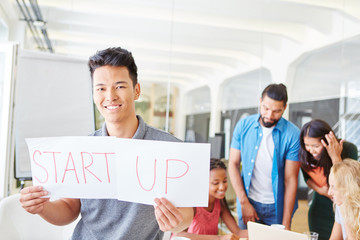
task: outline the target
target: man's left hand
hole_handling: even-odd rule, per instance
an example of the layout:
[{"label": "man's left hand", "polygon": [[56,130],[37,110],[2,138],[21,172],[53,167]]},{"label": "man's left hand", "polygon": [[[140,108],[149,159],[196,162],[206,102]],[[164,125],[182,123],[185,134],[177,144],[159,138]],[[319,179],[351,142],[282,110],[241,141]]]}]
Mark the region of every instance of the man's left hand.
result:
[{"label": "man's left hand", "polygon": [[160,230],[165,231],[179,232],[187,228],[190,224],[192,220],[193,216],[193,208],[177,208],[170,202],[165,198],[155,198],[154,200],[156,204],[155,209],[155,216],[157,221],[159,225]]}]

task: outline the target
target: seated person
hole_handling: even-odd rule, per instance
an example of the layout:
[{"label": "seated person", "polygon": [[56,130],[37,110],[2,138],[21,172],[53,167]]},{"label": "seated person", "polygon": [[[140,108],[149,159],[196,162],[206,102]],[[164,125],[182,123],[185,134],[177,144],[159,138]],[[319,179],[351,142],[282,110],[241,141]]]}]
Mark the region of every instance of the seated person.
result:
[{"label": "seated person", "polygon": [[334,164],[331,170],[329,178],[329,194],[332,198],[336,206],[335,215],[335,220],[330,238],[330,240],[351,240],[360,239],[360,162],[349,159],[346,159],[341,162]]},{"label": "seated person", "polygon": [[[226,168],[225,164],[219,159],[210,159],[210,172],[209,195],[208,207],[198,207],[194,208],[195,215],[191,224],[188,229],[173,235],[174,236],[182,236],[187,237],[193,240],[217,239],[226,240],[237,240],[241,237],[247,237],[247,230],[241,230],[238,226],[229,209],[225,199],[225,195],[228,185],[227,181]],[[231,232],[231,234],[218,236],[218,223],[220,216],[228,228]]]}]

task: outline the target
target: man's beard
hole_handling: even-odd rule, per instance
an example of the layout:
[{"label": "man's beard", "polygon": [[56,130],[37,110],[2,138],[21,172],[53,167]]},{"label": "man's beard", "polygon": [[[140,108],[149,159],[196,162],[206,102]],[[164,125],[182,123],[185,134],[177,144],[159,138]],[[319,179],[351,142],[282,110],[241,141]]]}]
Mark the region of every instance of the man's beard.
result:
[{"label": "man's beard", "polygon": [[280,119],[277,119],[272,122],[265,122],[264,118],[265,119],[262,115],[261,117],[261,120],[263,124],[264,127],[269,128],[270,128],[276,125]]}]

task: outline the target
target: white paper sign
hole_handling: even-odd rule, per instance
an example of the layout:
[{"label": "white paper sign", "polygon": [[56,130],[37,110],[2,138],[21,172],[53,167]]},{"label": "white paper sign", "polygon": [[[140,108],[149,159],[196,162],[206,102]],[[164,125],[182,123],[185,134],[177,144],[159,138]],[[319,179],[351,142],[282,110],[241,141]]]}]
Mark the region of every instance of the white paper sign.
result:
[{"label": "white paper sign", "polygon": [[152,204],[155,197],[165,197],[177,207],[195,207],[208,205],[210,144],[172,142],[126,139],[111,137],[88,137],[66,137],[36,138],[26,139],[30,155],[33,181],[34,185],[42,185],[49,193],[49,197],[82,198],[95,198],[99,199],[114,198],[125,201]]}]

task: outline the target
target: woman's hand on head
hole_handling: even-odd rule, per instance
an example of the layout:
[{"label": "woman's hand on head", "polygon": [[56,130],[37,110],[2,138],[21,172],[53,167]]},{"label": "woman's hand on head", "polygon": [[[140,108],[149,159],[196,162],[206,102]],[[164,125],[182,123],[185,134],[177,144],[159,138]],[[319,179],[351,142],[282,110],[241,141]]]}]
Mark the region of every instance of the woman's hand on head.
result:
[{"label": "woman's hand on head", "polygon": [[333,132],[332,131],[328,133],[330,134],[326,134],[325,137],[327,141],[327,144],[322,138],[321,142],[324,147],[327,151],[329,156],[331,159],[333,164],[337,162],[342,162],[341,155],[343,148],[343,144],[344,140],[342,140],[339,142],[336,138]]}]

